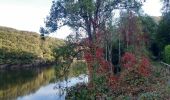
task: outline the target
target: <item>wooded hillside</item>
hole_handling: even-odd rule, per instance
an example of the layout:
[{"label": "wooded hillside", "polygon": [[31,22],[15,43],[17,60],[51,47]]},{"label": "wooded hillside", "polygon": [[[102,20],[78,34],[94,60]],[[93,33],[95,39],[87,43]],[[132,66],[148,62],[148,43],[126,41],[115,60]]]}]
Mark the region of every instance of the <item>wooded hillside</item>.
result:
[{"label": "wooded hillside", "polygon": [[59,39],[48,37],[45,40],[41,39],[40,35],[34,32],[20,31],[15,29],[4,27],[0,27],[0,63],[1,65],[6,64],[26,64],[35,62],[46,61],[51,61],[54,59],[52,53],[53,48],[63,44],[64,42],[64,41]]}]

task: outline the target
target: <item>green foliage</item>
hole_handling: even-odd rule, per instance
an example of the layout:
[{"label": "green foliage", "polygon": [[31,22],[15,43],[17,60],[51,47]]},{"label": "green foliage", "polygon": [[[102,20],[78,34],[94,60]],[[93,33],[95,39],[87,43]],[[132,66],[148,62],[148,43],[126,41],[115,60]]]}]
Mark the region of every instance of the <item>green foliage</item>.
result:
[{"label": "green foliage", "polygon": [[156,17],[144,16],[140,16],[140,18],[142,25],[142,29],[144,34],[147,35],[147,38],[146,38],[148,42],[147,47],[147,49],[149,49],[151,53],[151,57],[155,59],[156,59],[157,55],[158,57],[159,51],[158,44],[156,39],[156,35],[158,26],[158,24],[160,17]]},{"label": "green foliage", "polygon": [[164,54],[165,52],[164,58],[166,62],[170,64],[170,45],[168,45],[165,47]]},{"label": "green foliage", "polygon": [[170,80],[169,82],[165,89],[168,94],[170,94]]},{"label": "green foliage", "polygon": [[159,94],[150,92],[146,92],[148,93],[144,93],[139,96],[138,100],[161,100],[161,98]]},{"label": "green foliage", "polygon": [[75,47],[76,46],[72,45],[67,44],[69,45],[65,45],[58,47],[60,48],[54,48],[53,50],[55,59],[58,60],[60,59],[61,61],[61,59],[64,60],[65,60],[69,58],[73,58],[76,54],[75,50],[74,52]]},{"label": "green foliage", "polygon": [[69,89],[69,90],[66,96],[66,100],[90,100],[94,100],[94,98],[92,99],[92,95],[94,94],[90,91],[89,90],[85,84],[77,84],[77,85],[70,88]]},{"label": "green foliage", "polygon": [[158,27],[158,31],[157,36],[156,38],[158,43],[159,43],[159,48],[160,46],[161,51],[163,51],[166,45],[170,44],[170,38],[169,40],[170,34],[170,12],[168,13],[164,16],[163,17],[160,22]]},{"label": "green foliage", "polygon": [[0,64],[20,64],[31,63],[36,60],[43,61],[51,61],[54,59],[53,55],[53,51],[52,51],[54,47],[58,47],[59,45],[63,44],[63,41],[61,40],[48,37],[44,40],[42,40],[39,34],[32,32],[20,31],[13,29],[4,27],[0,27]]},{"label": "green foliage", "polygon": [[121,95],[117,97],[116,100],[131,100],[133,99],[129,96],[123,95]]},{"label": "green foliage", "polygon": [[70,72],[72,72],[74,76],[78,76],[78,75],[87,73],[87,67],[86,62],[82,61],[74,61],[71,65]]},{"label": "green foliage", "polygon": [[153,17],[147,16],[140,16],[140,18],[142,25],[143,32],[149,34],[149,38],[152,40],[153,40],[157,37],[155,37],[157,28],[158,26],[156,22],[156,19],[151,18]]}]

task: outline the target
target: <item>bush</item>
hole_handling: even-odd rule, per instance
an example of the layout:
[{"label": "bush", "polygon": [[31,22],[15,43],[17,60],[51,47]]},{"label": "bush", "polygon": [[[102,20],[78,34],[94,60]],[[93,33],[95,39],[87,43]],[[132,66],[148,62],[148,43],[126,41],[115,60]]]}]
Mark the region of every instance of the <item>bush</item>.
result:
[{"label": "bush", "polygon": [[136,86],[134,87],[139,86],[146,86],[148,82],[147,78],[144,77],[138,73],[133,70],[131,71],[124,72],[122,76],[121,77],[122,80],[120,81],[124,82],[121,84],[128,84],[126,85]]},{"label": "bush", "polygon": [[164,54],[165,52],[164,60],[167,62],[165,63],[169,63],[170,65],[170,45],[166,45],[168,46],[165,46]]}]

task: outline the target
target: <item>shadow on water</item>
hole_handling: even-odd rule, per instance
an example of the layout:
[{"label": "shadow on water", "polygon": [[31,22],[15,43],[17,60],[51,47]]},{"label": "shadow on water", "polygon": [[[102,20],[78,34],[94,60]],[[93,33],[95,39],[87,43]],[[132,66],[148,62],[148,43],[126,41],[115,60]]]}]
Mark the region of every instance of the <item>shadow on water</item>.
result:
[{"label": "shadow on water", "polygon": [[[21,70],[2,71],[0,71],[0,100],[28,100],[29,97],[29,100],[57,100],[55,99],[59,98],[62,100],[64,100],[65,96],[65,94],[61,96],[61,92],[59,88],[60,87],[64,87],[64,88],[75,85],[76,84],[82,82],[87,81],[87,75],[81,75],[85,72],[82,72],[82,68],[75,68],[73,67],[70,71],[70,73],[68,77],[66,78],[68,79],[66,82],[64,77],[58,77],[57,72],[59,72],[59,70],[55,69],[58,67],[56,66],[57,67],[52,66],[54,67],[42,68],[44,69],[37,68],[39,69]],[[81,77],[76,77],[79,76]]]},{"label": "shadow on water", "polygon": [[47,84],[53,81],[55,77],[54,70],[53,68],[47,68],[49,69],[45,69],[27,70],[23,70],[21,71],[17,70],[7,71],[0,72],[0,100],[9,100],[17,98],[18,96],[22,96],[28,94],[33,93],[42,86]]}]

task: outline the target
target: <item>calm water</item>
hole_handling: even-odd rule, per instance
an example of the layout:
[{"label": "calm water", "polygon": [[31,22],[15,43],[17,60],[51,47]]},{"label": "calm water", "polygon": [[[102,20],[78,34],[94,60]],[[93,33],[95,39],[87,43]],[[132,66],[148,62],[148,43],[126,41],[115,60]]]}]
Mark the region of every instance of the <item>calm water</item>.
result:
[{"label": "calm water", "polygon": [[0,100],[65,100],[65,92],[61,91],[67,87],[73,86],[77,84],[77,83],[86,82],[88,81],[87,76],[88,75],[83,74],[76,76],[75,77],[72,73],[69,77],[67,81],[64,80],[64,78],[57,78],[56,71],[53,66],[49,68],[43,69],[25,70],[20,71],[16,70],[12,71],[1,71],[0,74]]}]

